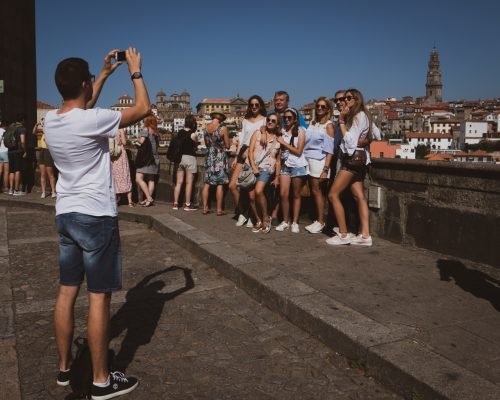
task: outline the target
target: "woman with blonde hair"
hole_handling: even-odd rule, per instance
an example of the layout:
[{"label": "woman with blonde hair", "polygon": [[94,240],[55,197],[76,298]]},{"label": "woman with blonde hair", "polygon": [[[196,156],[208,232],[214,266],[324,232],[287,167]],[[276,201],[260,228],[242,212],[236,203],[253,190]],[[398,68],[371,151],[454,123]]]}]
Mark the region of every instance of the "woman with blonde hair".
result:
[{"label": "woman with blonde hair", "polygon": [[329,176],[331,159],[334,151],[334,127],[331,119],[333,112],[333,108],[331,103],[327,97],[319,97],[315,103],[315,116],[306,131],[306,137],[304,151],[304,155],[308,163],[308,171],[311,193],[315,203],[317,214],[317,219],[311,224],[305,227],[307,231],[314,234],[321,233],[325,225],[325,201],[320,183],[325,182]]},{"label": "woman with blonde hair", "polygon": [[[339,234],[326,240],[329,245],[345,245],[349,244],[365,246],[372,246],[372,239],[369,232],[369,211],[367,201],[365,197],[363,183],[367,170],[367,166],[370,162],[369,145],[374,133],[371,117],[365,106],[361,92],[356,89],[350,89],[345,91],[345,105],[340,114],[339,119],[340,128],[342,135],[342,141],[340,145],[340,158],[341,162],[340,169],[336,176],[328,196],[333,206],[339,229]],[[357,204],[360,222],[360,230],[358,235],[352,239],[347,231],[346,220],[342,203],[339,196],[349,186]],[[367,139],[364,146],[360,148],[361,139]]]},{"label": "woman with blonde hair", "polygon": [[149,207],[154,205],[154,201],[153,196],[155,188],[155,180],[159,172],[160,165],[158,152],[159,136],[157,125],[157,119],[155,115],[151,114],[144,119],[144,130],[140,132],[138,141],[141,147],[145,146],[146,151],[150,157],[148,161],[144,165],[140,165],[136,170],[136,182],[139,186],[144,194],[145,199],[139,203],[144,207]]}]

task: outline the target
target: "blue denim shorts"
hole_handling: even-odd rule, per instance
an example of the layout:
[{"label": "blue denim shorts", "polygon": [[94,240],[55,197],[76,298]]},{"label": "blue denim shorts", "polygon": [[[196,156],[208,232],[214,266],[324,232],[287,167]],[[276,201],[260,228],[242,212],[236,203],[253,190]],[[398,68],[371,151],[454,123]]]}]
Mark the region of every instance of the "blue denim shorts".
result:
[{"label": "blue denim shorts", "polygon": [[269,182],[270,179],[273,174],[266,170],[259,170],[259,173],[256,177],[258,183],[260,181],[265,183]]},{"label": "blue denim shorts", "polygon": [[306,176],[307,174],[307,170],[305,166],[299,167],[293,167],[283,166],[281,169],[281,175],[286,175],[292,177],[290,178],[297,177]]},{"label": "blue denim shorts", "polygon": [[59,254],[60,284],[68,286],[78,286],[83,282],[85,275],[87,280],[87,288],[89,292],[108,293],[121,289],[121,250],[118,223],[117,217],[105,216],[98,217],[74,212],[56,216],[56,226],[59,239]]}]

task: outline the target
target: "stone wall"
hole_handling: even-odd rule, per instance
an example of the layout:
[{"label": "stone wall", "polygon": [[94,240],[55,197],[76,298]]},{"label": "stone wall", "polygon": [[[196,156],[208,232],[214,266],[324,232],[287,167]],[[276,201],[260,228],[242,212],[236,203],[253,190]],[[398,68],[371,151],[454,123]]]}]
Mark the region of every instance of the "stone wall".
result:
[{"label": "stone wall", "polygon": [[372,206],[376,203],[377,192],[380,191],[380,208],[371,207],[371,230],[375,235],[394,242],[420,247],[455,256],[494,265],[500,267],[500,166],[492,164],[470,163],[433,162],[416,160],[376,159],[371,168],[371,180],[368,186]]}]

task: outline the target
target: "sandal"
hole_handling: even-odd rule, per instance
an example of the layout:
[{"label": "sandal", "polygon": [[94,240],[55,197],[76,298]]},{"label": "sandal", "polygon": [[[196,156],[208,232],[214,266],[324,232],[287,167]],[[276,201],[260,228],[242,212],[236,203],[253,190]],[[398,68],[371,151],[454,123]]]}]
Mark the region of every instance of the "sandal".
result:
[{"label": "sandal", "polygon": [[211,213],[211,210],[209,209],[204,209],[202,212],[203,215],[206,215]]},{"label": "sandal", "polygon": [[261,231],[263,226],[261,221],[258,221],[254,226],[252,229],[253,234],[254,233],[257,233]]},{"label": "sandal", "polygon": [[139,205],[144,206],[146,204],[147,200],[142,200],[144,201],[140,201],[139,204]]},{"label": "sandal", "polygon": [[137,205],[133,202],[131,202],[127,204],[129,205],[127,206],[131,207],[135,207]]},{"label": "sandal", "polygon": [[225,214],[227,213],[222,210],[218,211],[217,211],[216,215],[219,216],[220,216],[227,215]]},{"label": "sandal", "polygon": [[270,223],[266,223],[266,225],[265,223],[261,231],[261,232],[266,234],[270,232],[271,230],[271,225]]},{"label": "sandal", "polygon": [[146,200],[146,202],[141,206],[145,207],[149,207],[154,206],[154,199],[150,199],[152,200]]}]

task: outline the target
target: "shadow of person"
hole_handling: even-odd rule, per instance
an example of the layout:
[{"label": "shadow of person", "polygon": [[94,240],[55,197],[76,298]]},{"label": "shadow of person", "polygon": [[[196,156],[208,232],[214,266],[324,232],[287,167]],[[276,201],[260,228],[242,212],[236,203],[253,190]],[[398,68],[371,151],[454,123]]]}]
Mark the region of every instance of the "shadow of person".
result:
[{"label": "shadow of person", "polygon": [[462,263],[456,260],[451,260],[439,259],[437,262],[437,267],[440,272],[440,279],[443,281],[449,281],[453,278],[456,285],[478,298],[488,300],[497,311],[500,311],[500,281],[491,277],[483,272],[477,270],[469,269]]},{"label": "shadow of person", "polygon": [[[124,372],[132,360],[138,348],[143,345],[148,344],[153,336],[162,313],[165,302],[172,299],[194,287],[194,283],[191,269],[176,266],[172,266],[163,270],[150,274],[143,279],[134,287],[129,290],[126,295],[126,303],[111,317],[110,332],[110,340],[119,336],[123,331],[127,331],[125,337],[121,343],[121,347],[114,360],[114,368]],[[151,281],[156,277],[169,272],[177,271],[179,270],[183,272],[185,282],[184,286],[171,292],[164,293],[160,291],[165,287],[165,282],[157,280]]]}]

